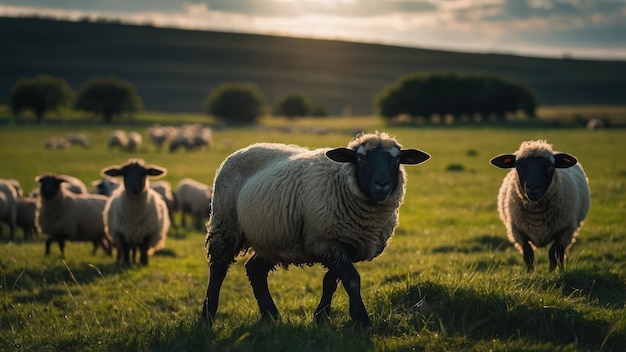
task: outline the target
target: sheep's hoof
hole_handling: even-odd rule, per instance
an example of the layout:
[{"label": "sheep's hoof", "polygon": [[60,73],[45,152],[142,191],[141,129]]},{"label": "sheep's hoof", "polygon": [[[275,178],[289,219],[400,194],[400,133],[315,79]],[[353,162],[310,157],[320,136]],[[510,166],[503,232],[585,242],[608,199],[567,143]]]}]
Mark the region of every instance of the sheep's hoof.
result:
[{"label": "sheep's hoof", "polygon": [[324,311],[319,311],[321,312],[316,312],[314,315],[315,322],[319,325],[326,324],[330,322],[330,316]]},{"label": "sheep's hoof", "polygon": [[355,318],[353,321],[353,326],[357,329],[365,329],[370,327],[371,325],[371,321],[369,317],[367,316],[366,316],[359,318]]}]

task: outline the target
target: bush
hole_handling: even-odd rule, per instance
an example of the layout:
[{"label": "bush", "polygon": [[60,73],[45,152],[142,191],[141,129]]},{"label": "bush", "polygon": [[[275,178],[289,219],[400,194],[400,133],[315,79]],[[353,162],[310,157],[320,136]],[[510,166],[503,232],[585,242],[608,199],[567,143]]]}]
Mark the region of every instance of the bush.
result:
[{"label": "bush", "polygon": [[251,83],[227,83],[218,87],[209,93],[205,101],[206,112],[220,119],[228,120],[229,122],[237,124],[243,124],[254,123],[258,117],[262,114],[264,106],[264,98],[257,86]]},{"label": "bush", "polygon": [[276,114],[285,116],[289,118],[293,118],[299,116],[305,116],[309,115],[311,109],[309,100],[302,94],[290,94],[285,96],[279,101],[277,105]]},{"label": "bush", "polygon": [[138,96],[132,83],[116,78],[94,78],[85,83],[81,89],[75,107],[80,110],[91,112],[97,115],[101,115],[106,122],[111,122],[115,116],[126,113],[130,114],[141,111],[143,107],[141,98]]},{"label": "bush", "polygon": [[13,113],[18,116],[25,110],[32,110],[34,113],[38,122],[42,122],[47,112],[56,110],[62,107],[67,107],[71,106],[74,95],[74,93],[68,84],[65,79],[42,75],[32,78],[27,78],[19,80],[11,89],[9,99],[9,104]]}]

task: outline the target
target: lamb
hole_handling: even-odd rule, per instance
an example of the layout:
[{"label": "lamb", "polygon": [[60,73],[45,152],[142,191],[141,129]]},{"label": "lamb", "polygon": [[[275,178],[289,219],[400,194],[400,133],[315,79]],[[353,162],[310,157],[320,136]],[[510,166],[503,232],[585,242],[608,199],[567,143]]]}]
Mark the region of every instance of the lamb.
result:
[{"label": "lamb", "polygon": [[16,206],[15,202],[18,196],[14,183],[10,180],[4,179],[0,179],[0,235],[2,231],[1,223],[6,223],[9,227],[9,234],[10,240],[14,239],[16,223],[17,219]]},{"label": "lamb", "polygon": [[181,211],[181,224],[184,229],[186,226],[186,215],[190,214],[194,221],[194,225],[197,230],[201,230],[209,216],[211,208],[212,190],[211,186],[205,184],[190,178],[184,178],[177,184],[176,197],[178,207]]},{"label": "lamb", "polygon": [[105,230],[112,238],[115,245],[118,249],[118,260],[123,260],[125,264],[130,264],[129,251],[133,250],[133,259],[137,249],[139,249],[141,265],[147,265],[149,255],[164,247],[170,224],[167,206],[159,194],[150,188],[148,177],[164,176],[168,170],[154,165],[146,165],[143,159],[129,159],[124,165],[112,166],[102,170],[103,176],[116,177],[123,177],[123,187],[119,187],[108,200],[104,212]]},{"label": "lamb", "polygon": [[40,195],[37,206],[36,221],[42,232],[48,236],[45,245],[45,254],[49,255],[51,242],[58,242],[61,253],[64,254],[65,241],[89,241],[93,243],[93,255],[100,246],[109,256],[111,252],[111,239],[105,232],[104,224],[102,215],[107,197],[101,195],[83,194],[76,194],[67,190],[62,184],[67,183],[65,176],[52,174],[43,174],[36,177],[35,181],[40,183]]},{"label": "lamb", "polygon": [[355,326],[366,327],[372,324],[361,298],[359,274],[352,263],[373,259],[382,253],[398,224],[399,207],[405,194],[406,172],[402,164],[417,165],[431,158],[427,153],[414,149],[403,149],[396,139],[385,133],[359,135],[344,148],[312,150],[293,145],[263,143],[251,145],[232,154],[221,165],[214,180],[211,216],[205,245],[209,261],[209,281],[202,311],[202,320],[211,325],[217,311],[220,287],[230,266],[240,252],[253,249],[255,254],[244,264],[263,318],[278,318],[278,311],[270,294],[267,282],[268,273],[278,265],[286,266],[320,263],[328,269],[323,280],[322,295],[314,315],[318,323],[329,320],[332,298],[340,279],[349,297],[349,311]]},{"label": "lamb", "polygon": [[519,149],[512,154],[502,154],[491,159],[491,164],[501,169],[511,169],[502,182],[498,196],[498,213],[506,228],[508,239],[523,255],[528,272],[534,271],[534,248],[543,247],[554,241],[549,250],[549,272],[554,271],[558,263],[560,268],[563,268],[566,252],[575,241],[590,206],[590,194],[588,180],[580,164],[575,157],[569,154],[553,151],[552,145],[543,140],[522,142]]}]

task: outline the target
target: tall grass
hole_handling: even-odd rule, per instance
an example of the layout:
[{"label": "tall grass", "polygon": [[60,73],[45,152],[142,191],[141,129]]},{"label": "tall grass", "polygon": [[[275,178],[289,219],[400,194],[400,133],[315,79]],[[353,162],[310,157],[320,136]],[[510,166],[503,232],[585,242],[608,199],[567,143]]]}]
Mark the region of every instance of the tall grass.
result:
[{"label": "tall grass", "polygon": [[[276,322],[262,322],[243,267],[244,257],[232,267],[224,283],[216,324],[211,330],[197,323],[206,287],[207,267],[203,233],[190,229],[171,229],[166,247],[144,268],[125,268],[100,252],[92,257],[89,244],[69,243],[63,259],[55,246],[50,256],[44,256],[43,235],[26,242],[19,231],[15,241],[9,242],[5,231],[0,240],[0,350],[177,350],[239,350],[244,351],[289,350],[315,351],[326,350],[362,351],[367,350],[621,350],[626,342],[626,168],[619,159],[626,147],[626,133],[621,130],[602,130],[527,128],[517,130],[490,128],[390,127],[375,119],[335,119],[322,129],[310,121],[265,121],[263,127],[214,131],[215,147],[192,153],[160,153],[147,143],[135,154],[106,150],[106,138],[112,128],[137,129],[145,135],[145,124],[101,125],[10,125],[0,128],[0,177],[17,178],[27,192],[36,186],[34,176],[48,171],[72,174],[87,182],[98,178],[100,169],[136,156],[169,169],[165,179],[173,184],[188,176],[210,184],[219,164],[232,151],[258,141],[293,143],[314,147],[346,145],[355,129],[389,131],[405,146],[423,149],[433,156],[423,165],[407,168],[409,174],[406,197],[400,213],[400,225],[385,252],[373,261],[356,264],[362,278],[363,298],[374,325],[366,331],[353,330],[347,308],[347,296],[341,288],[337,293],[331,322],[323,327],[313,324],[312,314],[320,296],[323,268],[316,266],[271,272],[268,282],[282,317]],[[523,139],[548,139],[556,148],[573,154],[580,160],[590,180],[593,205],[564,270],[548,273],[547,248],[536,250],[536,273],[526,274],[522,256],[509,244],[496,210],[496,194],[504,172],[489,165],[488,160],[496,154],[514,151]],[[94,143],[89,149],[45,150],[42,143],[46,137],[80,131],[87,133]]]}]

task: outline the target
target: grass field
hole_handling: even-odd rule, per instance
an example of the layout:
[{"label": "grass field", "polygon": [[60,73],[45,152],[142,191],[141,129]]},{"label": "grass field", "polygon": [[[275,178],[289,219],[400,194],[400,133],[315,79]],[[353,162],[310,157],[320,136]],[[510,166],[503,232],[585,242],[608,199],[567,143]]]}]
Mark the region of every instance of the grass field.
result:
[{"label": "grass field", "polygon": [[[322,266],[282,269],[270,274],[270,288],[282,316],[278,322],[261,322],[243,267],[244,257],[233,266],[224,283],[217,319],[212,330],[197,324],[206,287],[207,273],[203,233],[188,229],[171,229],[165,249],[157,253],[146,268],[126,268],[100,252],[92,257],[90,244],[68,243],[64,259],[55,246],[50,256],[44,256],[44,236],[25,242],[19,230],[15,242],[9,242],[5,231],[0,240],[0,350],[187,351],[191,350],[288,351],[444,350],[621,351],[626,344],[626,168],[620,159],[626,147],[626,130],[529,127],[515,130],[499,127],[387,127],[374,118],[349,118],[324,121],[323,133],[309,119],[296,122],[291,133],[284,132],[284,120],[265,121],[263,127],[214,131],[215,148],[191,153],[160,153],[147,143],[134,155],[105,149],[108,132],[114,128],[137,129],[145,135],[145,123],[106,126],[98,123],[0,126],[0,177],[19,179],[26,192],[37,186],[33,178],[44,171],[73,174],[87,183],[98,178],[100,169],[136,156],[169,169],[165,179],[174,185],[186,176],[211,184],[216,168],[230,152],[258,141],[294,143],[311,147],[344,146],[355,129],[384,130],[396,136],[405,147],[417,147],[432,154],[430,162],[409,169],[406,199],[401,209],[400,224],[386,251],[374,261],[356,264],[362,278],[362,296],[373,322],[372,328],[364,331],[352,329],[344,290],[337,290],[331,324],[323,326],[314,325],[312,315],[321,293]],[[566,270],[548,273],[547,248],[536,250],[536,273],[526,274],[522,256],[509,244],[496,210],[496,194],[505,172],[488,164],[490,157],[515,150],[523,139],[548,139],[556,148],[577,156],[589,176],[592,199],[591,209],[578,240],[570,251]],[[43,149],[44,138],[81,131],[92,137],[92,148],[55,151]]]}]

